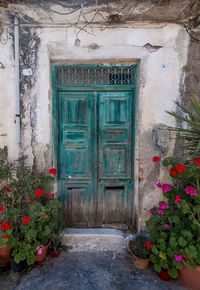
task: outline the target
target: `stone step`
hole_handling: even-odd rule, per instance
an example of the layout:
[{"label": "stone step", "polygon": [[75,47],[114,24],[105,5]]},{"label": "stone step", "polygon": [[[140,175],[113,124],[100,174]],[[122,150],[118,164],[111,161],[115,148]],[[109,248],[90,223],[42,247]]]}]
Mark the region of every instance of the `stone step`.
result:
[{"label": "stone step", "polygon": [[134,238],[134,236],[130,234],[130,231],[124,231],[115,229],[93,228],[88,229],[82,228],[66,228],[63,232],[62,244],[66,246],[72,247],[72,251],[93,251],[91,252],[108,251],[122,252],[127,248],[129,240]]}]

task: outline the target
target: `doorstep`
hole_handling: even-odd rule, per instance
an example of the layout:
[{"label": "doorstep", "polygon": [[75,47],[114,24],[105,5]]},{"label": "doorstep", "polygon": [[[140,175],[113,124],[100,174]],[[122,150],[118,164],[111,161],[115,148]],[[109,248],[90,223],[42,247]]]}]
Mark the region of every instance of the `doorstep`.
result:
[{"label": "doorstep", "polygon": [[105,251],[109,251],[122,252],[127,249],[129,240],[134,237],[129,231],[125,231],[114,229],[92,228],[88,229],[84,228],[66,228],[63,232],[62,244],[66,246],[72,247],[71,251],[86,251],[86,252],[90,251],[94,252]]}]

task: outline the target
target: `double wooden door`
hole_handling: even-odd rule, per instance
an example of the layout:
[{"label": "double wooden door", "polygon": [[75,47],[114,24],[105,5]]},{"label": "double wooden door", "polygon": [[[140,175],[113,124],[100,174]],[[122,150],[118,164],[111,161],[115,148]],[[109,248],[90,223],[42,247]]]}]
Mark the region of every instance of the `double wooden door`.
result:
[{"label": "double wooden door", "polygon": [[132,219],[133,197],[133,92],[123,91],[102,92],[72,91],[58,92],[58,148],[59,182],[64,202],[64,216],[66,224],[73,226],[98,227],[104,225],[117,224],[131,224]]}]

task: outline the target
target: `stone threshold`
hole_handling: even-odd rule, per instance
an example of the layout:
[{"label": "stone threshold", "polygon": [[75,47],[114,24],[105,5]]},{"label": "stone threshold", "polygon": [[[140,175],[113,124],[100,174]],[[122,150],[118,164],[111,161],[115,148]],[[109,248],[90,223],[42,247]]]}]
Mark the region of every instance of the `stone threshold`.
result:
[{"label": "stone threshold", "polygon": [[116,229],[91,228],[90,228],[66,228],[63,232],[62,244],[69,247],[73,248],[69,251],[79,251],[83,252],[83,251],[87,252],[89,251],[93,252],[108,251],[122,252],[127,249],[129,240],[135,237],[128,231],[124,231]]}]

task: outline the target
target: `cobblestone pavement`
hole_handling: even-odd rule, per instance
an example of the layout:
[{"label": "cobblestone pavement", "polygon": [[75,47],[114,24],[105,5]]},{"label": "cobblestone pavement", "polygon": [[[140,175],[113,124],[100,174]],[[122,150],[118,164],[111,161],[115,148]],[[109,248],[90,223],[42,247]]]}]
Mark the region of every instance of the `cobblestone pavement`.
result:
[{"label": "cobblestone pavement", "polygon": [[129,253],[122,254],[118,254],[110,252],[93,253],[79,252],[62,252],[60,256],[54,259],[47,257],[41,265],[35,265],[21,274],[13,273],[10,271],[0,273],[0,290],[12,289],[25,290],[33,289],[38,290],[43,289],[48,290],[59,289],[82,290],[133,290],[131,289],[152,290],[185,289],[177,280],[171,280],[167,282],[161,281],[151,266],[146,270],[138,270],[133,266],[131,257]]}]

